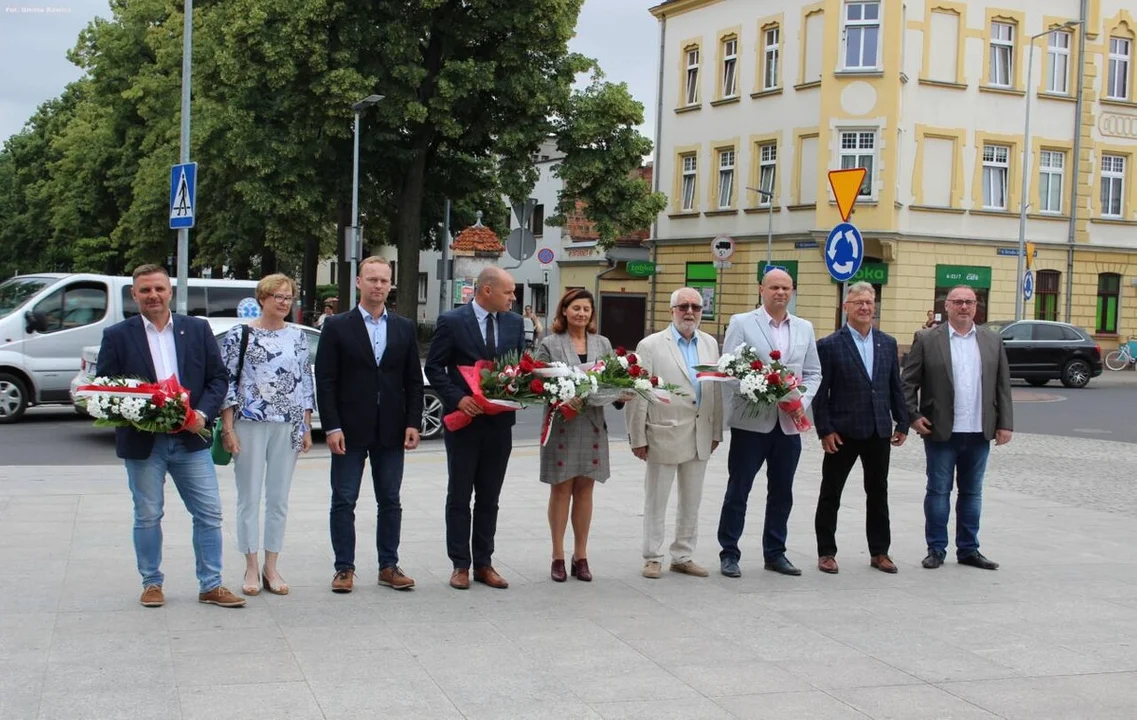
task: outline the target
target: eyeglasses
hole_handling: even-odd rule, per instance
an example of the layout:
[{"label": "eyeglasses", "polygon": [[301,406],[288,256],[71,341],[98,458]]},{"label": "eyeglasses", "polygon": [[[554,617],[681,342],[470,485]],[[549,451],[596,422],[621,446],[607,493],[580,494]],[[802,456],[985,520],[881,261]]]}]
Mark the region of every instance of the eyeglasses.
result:
[{"label": "eyeglasses", "polygon": [[697,312],[702,310],[703,306],[701,304],[687,303],[683,303],[672,306],[673,309],[677,309],[684,312],[688,312],[693,311]]},{"label": "eyeglasses", "polygon": [[847,305],[866,307],[870,307],[874,305],[876,301],[872,300],[864,299],[866,300],[847,300],[845,301]]},{"label": "eyeglasses", "polygon": [[274,294],[269,296],[278,302],[292,304],[294,300],[294,297],[290,295]]},{"label": "eyeglasses", "polygon": [[947,300],[946,302],[953,305],[969,307],[977,304],[977,301],[972,299],[956,299],[952,300]]}]

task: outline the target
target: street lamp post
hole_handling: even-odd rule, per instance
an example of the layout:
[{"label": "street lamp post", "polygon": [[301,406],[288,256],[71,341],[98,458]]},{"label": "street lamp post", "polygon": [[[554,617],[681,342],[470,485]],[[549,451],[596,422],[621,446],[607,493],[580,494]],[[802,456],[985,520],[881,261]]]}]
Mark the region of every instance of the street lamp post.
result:
[{"label": "street lamp post", "polygon": [[368,108],[377,104],[385,98],[381,95],[370,95],[362,100],[353,104],[352,109],[354,113],[354,132],[352,199],[352,223],[349,234],[348,258],[350,262],[351,279],[349,283],[349,301],[346,309],[350,310],[356,305],[356,289],[355,278],[358,273],[358,264],[360,251],[359,216],[358,200],[359,188],[359,149],[360,121],[362,112]]},{"label": "street lamp post", "polygon": [[[1023,320],[1025,307],[1024,290],[1026,259],[1026,247],[1025,242],[1027,210],[1028,164],[1030,153],[1030,133],[1032,81],[1034,58],[1034,44],[1038,38],[1049,36],[1053,33],[1081,25],[1081,20],[1069,21],[1043,32],[1031,36],[1028,45],[1028,70],[1026,82],[1026,96],[1024,130],[1021,170],[1020,213],[1019,222],[1017,276],[1016,287],[1015,321]],[[1076,166],[1078,158],[1073,158]]]},{"label": "street lamp post", "polygon": [[761,197],[765,199],[768,205],[767,252],[767,265],[772,264],[772,244],[773,212],[774,208],[773,201],[774,197],[773,192],[758,188],[746,187],[747,190],[758,193]]}]

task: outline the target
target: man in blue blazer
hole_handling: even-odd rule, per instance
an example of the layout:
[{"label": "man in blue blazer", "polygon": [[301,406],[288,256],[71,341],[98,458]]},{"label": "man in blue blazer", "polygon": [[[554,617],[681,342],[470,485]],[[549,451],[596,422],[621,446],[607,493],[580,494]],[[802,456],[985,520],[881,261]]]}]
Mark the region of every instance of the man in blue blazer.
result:
[{"label": "man in blue blazer", "polygon": [[[471,565],[474,580],[498,589],[507,589],[508,583],[492,566],[499,497],[512,447],[512,427],[515,422],[515,413],[485,415],[470,393],[470,389],[458,371],[458,366],[471,366],[480,360],[492,360],[511,353],[519,355],[526,347],[522,317],[510,311],[514,300],[515,282],[508,273],[496,267],[488,267],[480,273],[476,283],[474,299],[469,304],[439,315],[424,370],[431,385],[442,398],[446,413],[459,410],[474,419],[468,426],[455,432],[445,431],[444,438],[448,464],[448,489],[446,505],[447,550],[454,567],[449,584],[456,589],[469,589]],[[469,504],[474,496],[472,522]]]},{"label": "man in blue blazer", "polygon": [[173,315],[169,307],[172,291],[168,272],[160,266],[146,264],[134,269],[131,293],[141,313],[105,329],[97,364],[97,376],[126,376],[157,382],[173,376],[189,393],[195,417],[183,433],[154,434],[127,428],[116,428],[116,455],[124,459],[134,504],[134,547],[144,590],[139,602],[146,607],[163,606],[162,529],[165,478],[168,472],[193,520],[193,538],[200,602],[227,607],[242,607],[246,602],[222,586],[221,500],[208,442],[196,434],[215,420],[228,389],[228,374],[208,322],[198,318]]},{"label": "man in blue blazer", "polygon": [[894,338],[872,327],[875,310],[875,290],[870,283],[858,282],[847,287],[844,304],[848,324],[816,343],[822,370],[822,381],[813,403],[815,424],[826,454],[823,460],[821,489],[815,519],[820,571],[837,574],[835,531],[842,492],[855,461],[861,460],[867,497],[866,531],[872,567],[888,573],[898,572],[889,555],[890,533],[887,487],[891,447],[903,445],[909,429],[909,417],[900,379],[897,344]]}]

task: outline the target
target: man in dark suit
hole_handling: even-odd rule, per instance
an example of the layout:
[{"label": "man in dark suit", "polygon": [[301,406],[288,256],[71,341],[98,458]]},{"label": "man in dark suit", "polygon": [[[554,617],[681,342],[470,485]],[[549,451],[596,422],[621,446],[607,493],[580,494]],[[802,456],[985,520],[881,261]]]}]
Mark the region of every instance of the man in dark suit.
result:
[{"label": "man in dark suit", "polygon": [[908,415],[900,379],[897,344],[894,338],[874,328],[875,290],[868,282],[856,282],[847,287],[844,304],[848,324],[817,343],[822,379],[813,403],[815,424],[825,452],[822,468],[822,479],[815,521],[819,557],[818,570],[832,574],[838,573],[835,533],[842,492],[856,459],[861,461],[867,498],[866,531],[872,567],[893,574],[898,570],[888,554],[891,539],[888,503],[888,477],[891,446],[899,447],[905,442],[908,430]]},{"label": "man in dark suit", "polygon": [[[474,580],[501,590],[509,585],[492,566],[499,497],[512,447],[512,427],[516,421],[513,412],[485,416],[458,370],[458,366],[473,366],[475,362],[523,352],[526,343],[522,317],[510,311],[514,300],[515,283],[508,273],[496,267],[488,267],[478,275],[474,300],[460,308],[443,313],[438,318],[425,367],[427,378],[443,400],[445,411],[461,410],[473,419],[469,426],[455,432],[446,431],[444,436],[448,465],[448,489],[446,505],[447,549],[454,568],[449,584],[456,589],[468,589],[472,565]],[[470,505],[472,495],[474,499],[472,523]]]},{"label": "man in dark suit", "polygon": [[193,521],[193,544],[199,588],[199,602],[228,607],[244,607],[245,600],[234,595],[221,584],[222,558],[221,503],[217,478],[207,442],[196,434],[216,419],[228,389],[228,374],[208,323],[198,318],[173,315],[169,307],[172,291],[169,275],[160,265],[141,265],[133,272],[132,296],[142,313],[105,329],[96,369],[99,377],[133,377],[155,382],[174,377],[189,393],[194,416],[184,432],[167,434],[146,433],[129,428],[116,428],[116,453],[125,463],[134,505],[133,542],[144,589],[139,602],[146,607],[163,606],[162,533],[165,476],[169,473]]},{"label": "man in dark suit", "polygon": [[351,593],[355,574],[355,508],[360,490],[365,461],[370,458],[374,492],[378,506],[376,543],[379,567],[378,583],[401,591],[413,588],[415,582],[398,567],[401,515],[400,492],[404,468],[404,453],[419,446],[423,406],[423,383],[414,321],[396,315],[384,306],[392,284],[392,270],[388,260],[371,256],[360,263],[356,282],[360,292],[359,305],[343,314],[328,317],[323,325],[315,367],[318,408],[331,454],[331,491],[330,530],[335,559],[334,593]]},{"label": "man in dark suit", "polygon": [[998,446],[1011,442],[1013,425],[1013,410],[1008,361],[1000,336],[973,324],[978,300],[973,288],[962,286],[951,289],[945,302],[949,321],[935,328],[918,331],[903,368],[902,381],[912,426],[925,439],[927,486],[924,504],[928,553],[921,564],[930,570],[941,566],[946,556],[950,497],[954,477],[958,487],[956,541],[958,563],[995,571],[999,565],[980,554],[978,537],[982,498],[982,485],[992,438]]}]

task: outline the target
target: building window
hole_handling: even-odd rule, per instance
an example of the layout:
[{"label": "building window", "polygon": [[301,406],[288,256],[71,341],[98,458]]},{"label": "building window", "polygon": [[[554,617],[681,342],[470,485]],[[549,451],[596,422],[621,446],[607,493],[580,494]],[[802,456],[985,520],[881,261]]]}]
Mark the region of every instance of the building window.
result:
[{"label": "building window", "polygon": [[1040,212],[1057,214],[1062,212],[1062,201],[1064,181],[1065,152],[1043,150],[1040,155]]},{"label": "building window", "polygon": [[733,203],[733,188],[735,165],[735,153],[733,149],[719,151],[718,197],[718,208],[730,208]]},{"label": "building window", "polygon": [[771,204],[775,191],[776,168],[777,158],[777,145],[773,143],[759,145],[759,157],[760,161],[759,172],[759,188],[771,194],[769,195],[759,194],[758,206],[767,207]]},{"label": "building window", "polygon": [[1061,273],[1054,270],[1038,270],[1035,286],[1035,319],[1051,321],[1058,321],[1058,297]]},{"label": "building window", "polygon": [[775,26],[764,30],[764,50],[763,89],[768,90],[779,87],[779,70],[780,52],[779,48],[780,34],[780,28]]},{"label": "building window", "polygon": [[543,204],[537,204],[534,208],[534,210],[530,220],[530,228],[533,235],[539,237],[543,235],[544,225],[544,208]]},{"label": "building window", "polygon": [[1118,329],[1118,308],[1120,291],[1121,275],[1114,273],[1100,273],[1098,277],[1096,320],[1095,326],[1097,333],[1108,334],[1116,334]]},{"label": "building window", "polygon": [[1110,38],[1109,65],[1106,94],[1107,98],[1118,100],[1127,100],[1129,96],[1129,88],[1131,41],[1124,38]]},{"label": "building window", "polygon": [[1101,183],[1101,212],[1103,217],[1119,218],[1123,216],[1123,199],[1126,157],[1111,155],[1103,155],[1102,160]]},{"label": "building window", "polygon": [[686,105],[696,105],[699,101],[699,68],[700,52],[698,46],[686,49],[686,88],[685,97]]},{"label": "building window", "polygon": [[1072,34],[1068,32],[1053,32],[1048,37],[1047,78],[1047,92],[1059,94],[1068,94],[1068,85],[1070,50]]},{"label": "building window", "polygon": [[876,131],[841,131],[840,136],[840,164],[842,169],[863,168],[867,170],[859,195],[868,196],[872,195]]},{"label": "building window", "polygon": [[880,25],[880,2],[848,2],[845,6],[845,23],[844,32],[845,54],[844,69],[876,69],[878,64]]},{"label": "building window", "polygon": [[730,38],[722,41],[723,68],[722,94],[725,99],[737,96],[737,59],[738,61],[737,48],[738,42],[737,38]]},{"label": "building window", "polygon": [[989,85],[1003,87],[1011,87],[1011,79],[1013,75],[1013,64],[1015,41],[1015,25],[1001,22],[993,22],[991,27]]},{"label": "building window", "polygon": [[548,290],[547,285],[541,284],[535,284],[530,286],[530,290],[531,304],[536,315],[540,316],[544,316],[548,313],[547,306]]},{"label": "building window", "polygon": [[687,155],[682,158],[683,169],[682,174],[682,202],[681,209],[684,211],[691,211],[695,209],[697,177],[697,159],[695,155]]},{"label": "building window", "polygon": [[1006,146],[994,145],[984,145],[983,152],[983,208],[990,210],[1007,210],[1007,197],[1010,147]]},{"label": "building window", "polygon": [[428,274],[420,272],[418,275],[417,285],[418,303],[423,304],[427,302],[428,292]]}]

